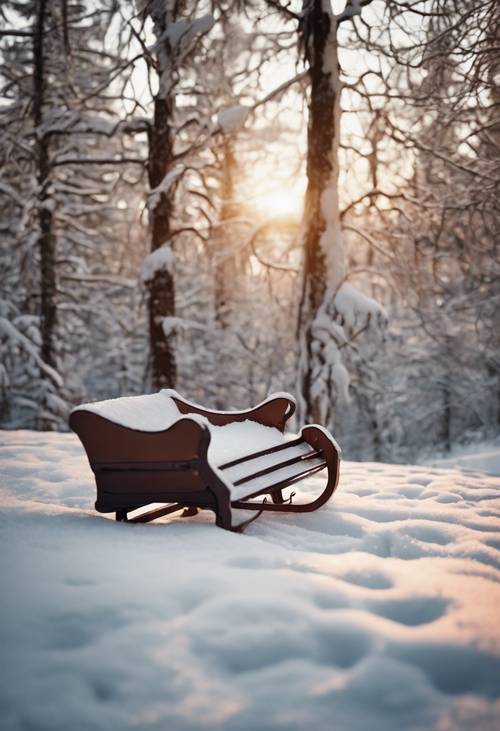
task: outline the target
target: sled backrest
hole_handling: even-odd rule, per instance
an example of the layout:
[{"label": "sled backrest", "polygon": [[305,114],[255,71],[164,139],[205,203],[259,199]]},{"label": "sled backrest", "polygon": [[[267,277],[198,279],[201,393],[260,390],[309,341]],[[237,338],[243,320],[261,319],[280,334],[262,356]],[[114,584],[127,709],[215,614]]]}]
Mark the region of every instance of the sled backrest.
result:
[{"label": "sled backrest", "polygon": [[71,413],[70,420],[70,427],[81,439],[93,468],[100,464],[123,463],[139,463],[193,460],[198,458],[202,446],[209,441],[208,428],[201,421],[191,418],[179,418],[173,425],[161,431],[152,432],[134,429],[113,422],[103,416],[79,408]]}]

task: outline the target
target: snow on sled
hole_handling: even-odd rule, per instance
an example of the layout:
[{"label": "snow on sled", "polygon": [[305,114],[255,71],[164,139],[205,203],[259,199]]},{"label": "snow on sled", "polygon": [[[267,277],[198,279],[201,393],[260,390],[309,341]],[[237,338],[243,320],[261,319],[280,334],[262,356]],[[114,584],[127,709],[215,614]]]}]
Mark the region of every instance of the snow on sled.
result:
[{"label": "snow on sled", "polygon": [[[182,509],[184,516],[193,515],[200,509],[209,509],[215,512],[217,525],[228,530],[241,530],[264,511],[308,512],[319,508],[331,497],[338,483],[340,450],[332,436],[322,426],[310,425],[302,428],[298,437],[284,434],[285,423],[295,411],[295,400],[287,393],[276,393],[251,410],[229,412],[209,410],[185,400],[176,391],[165,389],[155,394],[120,398],[77,406],[71,413],[70,426],[83,443],[96,480],[97,491],[96,510],[103,513],[114,512],[118,521],[145,522]],[[302,504],[293,502],[294,492],[286,499],[281,491],[299,480],[327,468],[327,480],[323,491],[315,500]],[[257,515],[237,525],[233,524],[233,509],[258,510]],[[163,507],[129,517],[129,513],[153,503],[163,503]]]}]

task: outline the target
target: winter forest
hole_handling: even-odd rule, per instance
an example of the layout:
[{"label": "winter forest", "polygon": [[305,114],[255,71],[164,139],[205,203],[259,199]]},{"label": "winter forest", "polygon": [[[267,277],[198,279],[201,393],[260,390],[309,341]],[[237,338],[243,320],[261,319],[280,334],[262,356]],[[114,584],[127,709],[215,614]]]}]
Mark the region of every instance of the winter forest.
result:
[{"label": "winter forest", "polygon": [[410,463],[430,451],[446,453],[453,445],[496,437],[500,429],[500,121],[499,4],[493,0],[350,0],[343,2],[268,0],[3,0],[0,9],[0,227],[0,426],[5,429],[66,430],[69,411],[76,403],[174,388],[191,399],[219,409],[249,407],[276,390],[297,394],[299,418],[332,427],[349,459]]}]

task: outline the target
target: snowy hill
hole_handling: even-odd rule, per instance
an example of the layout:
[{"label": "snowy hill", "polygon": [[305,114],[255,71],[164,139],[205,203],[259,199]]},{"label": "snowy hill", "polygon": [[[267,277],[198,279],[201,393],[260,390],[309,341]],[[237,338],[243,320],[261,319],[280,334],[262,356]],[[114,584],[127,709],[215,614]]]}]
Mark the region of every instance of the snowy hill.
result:
[{"label": "snowy hill", "polygon": [[[328,506],[310,515],[263,516],[241,536],[214,528],[212,515],[143,526],[118,524],[93,512],[94,484],[83,450],[73,434],[0,432],[1,511],[1,638],[3,675],[0,693],[0,726],[7,731],[26,729],[110,731],[127,728],[160,730],[296,731],[436,729],[494,731],[500,720],[500,593],[499,478],[455,469],[343,463],[339,490]],[[315,491],[322,476],[308,480],[306,489]]]}]

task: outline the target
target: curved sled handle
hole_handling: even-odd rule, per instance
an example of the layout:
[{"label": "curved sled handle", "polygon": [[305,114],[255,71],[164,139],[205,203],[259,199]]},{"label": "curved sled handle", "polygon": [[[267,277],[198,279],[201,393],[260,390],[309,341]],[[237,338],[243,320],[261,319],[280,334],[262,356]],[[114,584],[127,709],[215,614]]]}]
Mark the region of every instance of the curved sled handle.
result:
[{"label": "curved sled handle", "polygon": [[172,390],[166,392],[175,402],[181,413],[186,414],[198,414],[205,417],[213,425],[222,426],[238,421],[251,420],[264,425],[277,428],[283,432],[287,420],[292,416],[296,407],[294,398],[290,394],[284,393],[277,393],[270,396],[263,402],[252,408],[241,411],[220,411],[208,409],[188,401]]}]

